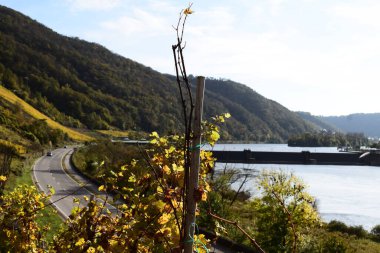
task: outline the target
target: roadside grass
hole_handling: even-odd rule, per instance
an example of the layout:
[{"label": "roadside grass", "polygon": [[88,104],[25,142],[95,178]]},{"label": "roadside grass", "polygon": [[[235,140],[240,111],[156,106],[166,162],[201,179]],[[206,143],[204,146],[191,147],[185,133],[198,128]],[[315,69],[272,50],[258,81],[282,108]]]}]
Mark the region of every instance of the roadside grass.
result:
[{"label": "roadside grass", "polygon": [[96,131],[104,135],[115,137],[128,137],[130,133],[129,131],[110,130],[98,130]]},{"label": "roadside grass", "polygon": [[[7,182],[5,190],[7,191],[11,191],[15,188],[20,185],[25,185],[34,186],[34,183],[32,179],[32,170],[34,162],[38,159],[38,154],[33,156],[27,157],[24,161],[18,160],[14,160],[12,167],[20,168],[16,174],[11,174],[9,179]],[[59,230],[61,226],[64,223],[63,220],[52,206],[47,206],[43,209],[41,211],[42,216],[36,220],[38,224],[41,228],[46,226],[50,228],[46,233],[46,239],[50,242],[52,241],[53,237]]]},{"label": "roadside grass", "polygon": [[113,137],[117,138],[120,137],[127,137],[130,139],[137,139],[148,138],[149,134],[132,130],[125,131],[117,130],[96,130],[96,132],[100,134],[103,138],[106,137],[106,138]]},{"label": "roadside grass", "polygon": [[89,136],[64,126],[45,115],[17,96],[9,90],[4,87],[0,85],[0,96],[12,104],[20,106],[25,112],[31,116],[36,119],[45,119],[47,124],[51,127],[57,129],[59,129],[68,134],[69,137],[75,140],[80,141],[89,141],[93,140],[93,138]]}]

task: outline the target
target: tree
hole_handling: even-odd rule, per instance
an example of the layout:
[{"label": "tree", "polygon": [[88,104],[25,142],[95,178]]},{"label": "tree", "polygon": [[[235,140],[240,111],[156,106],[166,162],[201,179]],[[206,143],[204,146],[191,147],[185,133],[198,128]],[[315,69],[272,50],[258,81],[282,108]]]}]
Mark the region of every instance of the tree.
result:
[{"label": "tree", "polygon": [[319,216],[314,206],[314,198],[309,195],[306,191],[306,186],[296,177],[292,174],[288,174],[282,171],[263,171],[258,179],[259,190],[261,191],[261,197],[253,200],[252,204],[257,216],[257,239],[268,252],[297,252],[299,245],[303,243],[308,232],[312,228],[320,224]]},{"label": "tree", "polygon": [[380,242],[380,225],[377,225],[371,229],[371,234],[376,241]]},{"label": "tree", "polygon": [[0,180],[0,193],[1,193],[5,184],[4,182],[5,182],[9,175],[11,170],[11,164],[14,157],[16,157],[25,152],[25,148],[19,145],[14,144],[3,140],[0,140],[0,175],[2,178],[2,180]]}]

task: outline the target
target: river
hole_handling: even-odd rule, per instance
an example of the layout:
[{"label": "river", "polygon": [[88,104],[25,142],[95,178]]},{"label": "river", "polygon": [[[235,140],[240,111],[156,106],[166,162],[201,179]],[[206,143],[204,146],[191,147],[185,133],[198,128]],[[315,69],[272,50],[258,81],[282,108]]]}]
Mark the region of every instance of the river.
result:
[{"label": "river", "polygon": [[[380,224],[380,167],[370,166],[345,166],[323,165],[297,165],[255,164],[230,164],[226,166],[238,169],[244,169],[244,173],[249,172],[254,173],[266,169],[284,170],[293,173],[304,181],[308,187],[308,192],[316,198],[319,213],[324,221],[339,220],[349,225],[362,225],[365,229],[369,230],[376,225]],[[254,151],[278,151],[299,152],[303,151],[318,152],[337,152],[336,148],[325,147],[319,148],[312,147],[308,148],[292,147],[282,144],[217,144],[213,150],[224,150],[237,151],[247,149]],[[253,179],[245,185],[245,189],[250,191],[253,195],[257,193],[255,185],[255,179]],[[217,163],[216,168],[218,170],[222,169],[227,164]],[[238,182],[232,187],[238,187]]]}]

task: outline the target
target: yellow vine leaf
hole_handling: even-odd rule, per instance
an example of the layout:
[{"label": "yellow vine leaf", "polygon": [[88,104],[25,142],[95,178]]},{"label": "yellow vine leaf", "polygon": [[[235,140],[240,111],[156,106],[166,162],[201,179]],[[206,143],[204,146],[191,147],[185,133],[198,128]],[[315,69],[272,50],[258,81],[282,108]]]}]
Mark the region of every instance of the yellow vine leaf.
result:
[{"label": "yellow vine leaf", "polygon": [[54,195],[55,194],[55,190],[51,185],[47,185],[47,189],[48,188],[50,193]]},{"label": "yellow vine leaf", "polygon": [[157,190],[156,188],[157,193],[163,193],[163,190],[161,186],[157,186]]},{"label": "yellow vine leaf", "polygon": [[210,241],[207,239],[206,238],[204,234],[200,234],[198,235],[194,235],[194,247],[196,251],[197,252],[201,253],[205,253],[209,252],[209,251],[205,245],[207,245]]},{"label": "yellow vine leaf", "polygon": [[167,144],[167,139],[162,137],[159,139],[159,140],[161,144]]},{"label": "yellow vine leaf", "polygon": [[34,197],[35,201],[39,201],[41,197],[41,195],[37,194],[39,195],[35,195]]},{"label": "yellow vine leaf", "polygon": [[0,181],[6,181],[7,179],[7,177],[6,176],[0,175]]},{"label": "yellow vine leaf", "polygon": [[169,150],[168,148],[168,153],[173,153],[171,152],[175,151],[175,147],[174,146],[170,146]]},{"label": "yellow vine leaf", "polygon": [[125,191],[131,192],[135,189],[127,187],[126,187],[122,187],[122,190]]},{"label": "yellow vine leaf", "polygon": [[164,173],[168,174],[169,175],[171,171],[170,172],[170,168],[166,165],[164,165],[162,169],[163,169]]},{"label": "yellow vine leaf", "polygon": [[136,178],[135,175],[132,174],[128,179],[128,182],[133,182],[131,183],[136,182]]},{"label": "yellow vine leaf", "polygon": [[158,133],[154,131],[154,132],[151,133],[150,136],[155,138],[159,138],[159,137]]},{"label": "yellow vine leaf", "polygon": [[220,135],[219,134],[217,131],[212,131],[211,135],[210,136],[211,140],[215,142],[219,139]]},{"label": "yellow vine leaf", "polygon": [[184,171],[184,167],[182,166],[177,166],[177,165],[173,163],[172,166],[173,171],[178,172]]},{"label": "yellow vine leaf", "polygon": [[93,247],[89,247],[86,252],[89,253],[95,253],[96,251],[97,250]]},{"label": "yellow vine leaf", "polygon": [[80,238],[75,244],[75,246],[82,246],[85,242],[84,238]]},{"label": "yellow vine leaf", "polygon": [[207,193],[205,192],[204,191],[201,195],[201,199],[202,201],[206,201],[207,199]]},{"label": "yellow vine leaf", "polygon": [[212,191],[211,190],[211,188],[209,184],[208,183],[208,182],[203,183],[205,184],[205,190],[208,192]]},{"label": "yellow vine leaf", "polygon": [[189,7],[185,9],[183,13],[186,15],[189,15],[195,12],[189,8],[191,7]]},{"label": "yellow vine leaf", "polygon": [[116,244],[119,242],[115,241],[117,240],[111,239],[107,241],[109,242],[108,243],[112,246],[118,245]]},{"label": "yellow vine leaf", "polygon": [[169,220],[171,216],[170,214],[165,213],[158,219],[158,223],[162,225],[162,224],[166,224]]},{"label": "yellow vine leaf", "polygon": [[102,186],[99,186],[98,191],[104,191],[105,190],[105,186],[104,185],[100,185]]}]

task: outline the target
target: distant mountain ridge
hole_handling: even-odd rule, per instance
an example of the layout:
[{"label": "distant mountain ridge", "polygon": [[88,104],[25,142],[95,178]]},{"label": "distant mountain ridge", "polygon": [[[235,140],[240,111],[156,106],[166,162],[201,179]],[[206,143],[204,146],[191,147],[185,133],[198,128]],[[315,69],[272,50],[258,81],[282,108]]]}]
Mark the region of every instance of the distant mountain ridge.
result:
[{"label": "distant mountain ridge", "polygon": [[[135,130],[148,132],[155,131],[165,134],[180,130],[182,118],[177,86],[173,76],[162,74],[134,61],[115,54],[98,44],[63,36],[22,14],[6,7],[0,7],[0,82],[7,88],[48,116],[66,126],[94,129],[110,129]],[[205,118],[229,111],[233,115],[222,131],[222,138],[227,139],[273,142],[285,142],[290,135],[314,130],[313,126],[305,121],[298,115],[275,102],[262,96],[246,86],[232,81],[208,78],[206,82],[206,92],[204,108]]]},{"label": "distant mountain ridge", "polygon": [[298,111],[297,114],[307,121],[314,125],[315,128],[319,130],[323,130],[324,129],[332,131],[338,131],[343,132],[343,130],[336,126],[337,125],[332,124],[325,120],[324,119],[322,116],[315,116],[308,112],[304,112]]},{"label": "distant mountain ridge", "polygon": [[318,118],[343,130],[346,132],[360,132],[365,134],[367,136],[380,138],[380,113],[358,113],[356,114],[352,114],[345,116],[319,116]]},{"label": "distant mountain ridge", "polygon": [[314,116],[307,112],[297,112],[304,120],[308,121],[314,125],[318,129],[324,129],[333,131],[337,131],[347,133],[363,133],[369,137],[380,138],[380,113],[360,113],[352,114],[344,116]]}]

